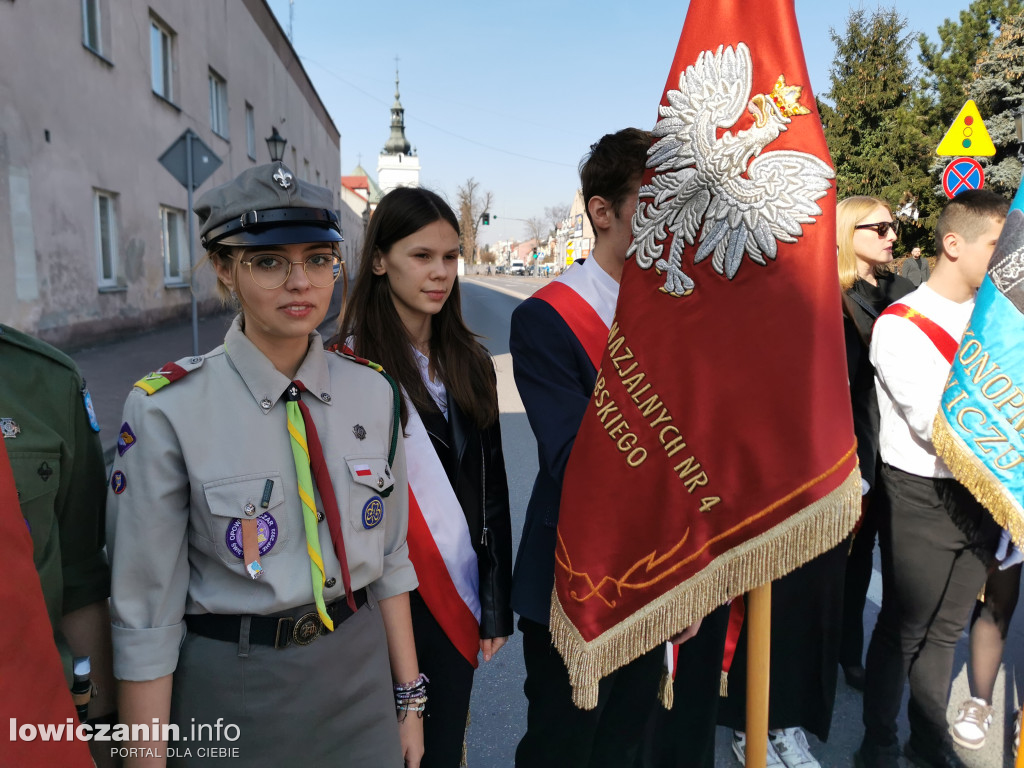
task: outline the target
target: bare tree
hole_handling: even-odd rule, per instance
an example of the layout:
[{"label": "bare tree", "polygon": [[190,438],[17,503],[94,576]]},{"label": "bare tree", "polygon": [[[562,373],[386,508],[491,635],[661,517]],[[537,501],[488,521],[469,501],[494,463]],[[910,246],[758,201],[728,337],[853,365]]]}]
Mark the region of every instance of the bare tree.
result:
[{"label": "bare tree", "polygon": [[525,228],[529,237],[537,242],[538,247],[543,247],[546,243],[550,230],[548,221],[544,218],[537,216],[525,219]]},{"label": "bare tree", "polygon": [[571,204],[563,203],[546,207],[544,213],[545,217],[550,225],[552,229],[556,229],[561,222],[569,217],[571,210]]},{"label": "bare tree", "polygon": [[463,254],[469,263],[475,263],[477,259],[476,244],[478,227],[482,213],[489,211],[493,201],[493,193],[481,191],[479,183],[471,176],[464,185],[460,185],[457,189],[457,201]]}]

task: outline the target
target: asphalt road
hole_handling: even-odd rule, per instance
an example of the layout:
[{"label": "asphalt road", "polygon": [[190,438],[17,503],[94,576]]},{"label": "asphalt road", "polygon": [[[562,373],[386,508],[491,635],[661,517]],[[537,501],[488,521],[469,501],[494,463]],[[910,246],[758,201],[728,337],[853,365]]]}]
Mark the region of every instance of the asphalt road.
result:
[{"label": "asphalt road", "polygon": [[[543,278],[497,277],[462,278],[463,312],[468,326],[483,337],[483,341],[496,360],[503,440],[510,490],[514,543],[516,547],[537,466],[535,442],[513,382],[508,346],[509,319],[516,305],[546,282]],[[481,664],[476,676],[468,741],[468,764],[470,768],[507,768],[513,766],[515,747],[526,725],[526,704],[522,689],[524,674],[520,638],[517,633],[490,664]],[[1012,730],[1012,712],[1021,704],[1016,679],[1016,661],[1021,661],[1024,676],[1024,618],[1018,618],[1010,630],[1002,669],[996,687],[995,706],[997,714],[984,749],[972,753],[962,750],[960,754],[969,768],[1009,768],[1013,764],[1011,751],[1004,747]],[[846,686],[840,674],[831,735],[826,745],[809,735],[812,752],[824,768],[852,766],[852,757],[862,735],[860,694]],[[966,635],[957,647],[949,718],[954,717],[957,704],[968,696]],[[716,766],[739,766],[730,749],[730,731],[719,727],[717,737]],[[865,615],[865,625],[868,636],[876,620],[881,593],[876,556],[876,570]],[[909,735],[904,706],[900,724],[902,740]]]}]

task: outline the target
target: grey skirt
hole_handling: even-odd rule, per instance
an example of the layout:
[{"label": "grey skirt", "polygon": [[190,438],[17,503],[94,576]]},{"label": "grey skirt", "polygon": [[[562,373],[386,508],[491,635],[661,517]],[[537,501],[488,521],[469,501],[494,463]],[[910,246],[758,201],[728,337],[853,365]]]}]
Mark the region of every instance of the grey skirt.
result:
[{"label": "grey skirt", "polygon": [[239,768],[246,766],[331,766],[335,768],[399,768],[403,767],[385,633],[379,609],[373,599],[357,613],[307,646],[292,645],[280,650],[264,645],[245,646],[188,633],[183,643],[173,681],[171,720],[179,729],[179,739],[168,743],[168,766],[210,766],[217,763]]}]

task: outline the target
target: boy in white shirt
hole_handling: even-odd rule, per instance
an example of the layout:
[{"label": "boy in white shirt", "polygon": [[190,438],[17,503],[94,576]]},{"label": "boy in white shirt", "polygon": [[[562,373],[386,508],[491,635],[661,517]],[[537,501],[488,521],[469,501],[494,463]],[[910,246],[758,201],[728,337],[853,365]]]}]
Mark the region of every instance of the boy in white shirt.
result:
[{"label": "boy in white shirt", "polygon": [[945,716],[955,647],[983,582],[1000,531],[987,513],[954,478],[931,444],[932,428],[955,351],[973,311],[975,291],[980,287],[1010,206],[1004,198],[987,191],[969,191],[949,201],[936,226],[938,259],[929,281],[881,314],[874,328],[870,351],[879,403],[882,475],[892,507],[884,511],[880,531],[884,599],[867,655],[863,719],[866,731],[854,763],[863,768],[896,768],[899,753],[897,722],[905,681],[909,678],[911,692],[908,713],[912,732],[905,751],[911,764],[925,768],[963,766],[951,746]]}]

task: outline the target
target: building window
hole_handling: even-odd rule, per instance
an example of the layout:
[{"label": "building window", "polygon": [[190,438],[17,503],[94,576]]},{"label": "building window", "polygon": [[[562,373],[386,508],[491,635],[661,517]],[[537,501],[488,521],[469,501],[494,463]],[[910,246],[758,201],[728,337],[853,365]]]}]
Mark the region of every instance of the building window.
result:
[{"label": "building window", "polygon": [[310,179],[310,164],[308,160],[304,158],[303,175],[303,180],[308,182]]},{"label": "building window", "polygon": [[115,201],[115,195],[97,189],[94,194],[95,232],[95,242],[98,272],[98,283],[102,288],[117,285],[117,231]]},{"label": "building window", "polygon": [[246,103],[246,143],[248,156],[255,161],[256,158],[256,144],[255,129],[254,110],[251,104]]},{"label": "building window", "polygon": [[165,283],[176,285],[186,282],[185,272],[188,257],[187,253],[185,229],[185,214],[182,210],[161,206],[160,211],[162,249]]},{"label": "building window", "polygon": [[173,101],[173,82],[172,78],[174,33],[158,21],[151,18],[151,68],[152,90],[156,93],[169,101]]},{"label": "building window", "polygon": [[210,126],[214,133],[227,139],[228,133],[227,82],[211,69],[209,75]]},{"label": "building window", "polygon": [[105,52],[102,40],[103,35],[101,7],[101,0],[82,0],[83,28],[83,44],[92,51],[102,56]]}]

